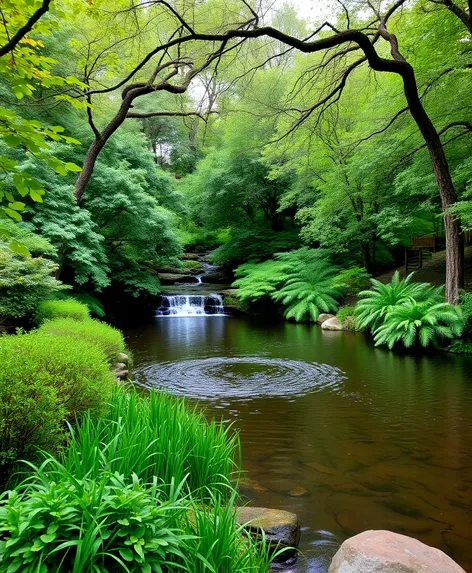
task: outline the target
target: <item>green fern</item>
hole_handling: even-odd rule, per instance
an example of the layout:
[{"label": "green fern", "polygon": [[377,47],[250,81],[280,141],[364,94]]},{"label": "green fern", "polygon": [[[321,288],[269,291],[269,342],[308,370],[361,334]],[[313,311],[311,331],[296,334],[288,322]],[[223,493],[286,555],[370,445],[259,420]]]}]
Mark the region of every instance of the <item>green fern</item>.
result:
[{"label": "green fern", "polygon": [[322,255],[311,249],[304,248],[294,252],[276,255],[278,260],[287,264],[286,270],[288,277],[283,286],[271,295],[274,300],[282,303],[285,307],[284,316],[289,319],[294,319],[298,322],[305,321],[316,321],[321,311],[326,312],[335,311],[337,307],[336,297],[340,296],[341,289],[333,286],[333,279],[337,272],[337,268],[330,265],[329,261]]},{"label": "green fern", "polygon": [[360,328],[370,328],[374,330],[380,326],[388,313],[398,306],[410,301],[418,301],[433,300],[438,303],[443,300],[442,293],[442,287],[433,287],[427,283],[412,283],[413,272],[404,279],[400,279],[399,273],[397,270],[393,276],[391,282],[387,284],[383,284],[377,280],[371,278],[372,288],[359,293],[361,298],[356,306],[356,315],[357,323]]},{"label": "green fern", "polygon": [[461,309],[445,302],[439,303],[434,296],[424,301],[409,300],[393,307],[385,316],[384,323],[374,331],[374,339],[376,346],[385,344],[391,349],[398,342],[402,342],[404,346],[410,347],[418,343],[424,348],[431,343],[437,346],[440,339],[450,339],[460,335],[464,326],[464,317]]},{"label": "green fern", "polygon": [[341,289],[332,286],[334,277],[339,269],[331,265],[323,251],[307,248],[303,248],[295,251],[276,254],[275,258],[258,264],[245,264],[238,267],[236,274],[238,278],[232,285],[239,288],[238,295],[239,300],[253,302],[268,296],[285,306],[284,314],[286,318],[301,321],[316,321],[321,311],[329,312],[337,309],[336,297],[340,295]]},{"label": "green fern", "polygon": [[254,302],[264,297],[272,295],[276,290],[287,278],[287,264],[281,261],[268,260],[262,263],[247,263],[239,266],[235,272],[237,279],[232,286],[239,289],[237,295],[240,300],[244,302]]}]

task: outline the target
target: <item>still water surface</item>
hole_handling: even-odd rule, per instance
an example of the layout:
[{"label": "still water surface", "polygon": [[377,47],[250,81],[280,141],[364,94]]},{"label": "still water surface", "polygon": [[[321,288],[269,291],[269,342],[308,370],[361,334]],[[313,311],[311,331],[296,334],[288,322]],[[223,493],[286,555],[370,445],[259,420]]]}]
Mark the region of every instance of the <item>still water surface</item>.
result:
[{"label": "still water surface", "polygon": [[253,504],[297,512],[302,525],[301,555],[293,573],[326,573],[333,554],[345,538],[367,529],[387,529],[413,536],[448,553],[470,573],[472,566],[472,357],[447,354],[416,356],[376,348],[361,334],[322,331],[319,326],[265,321],[258,318],[201,317],[158,319],[152,324],[124,330],[135,357],[135,372],[140,383],[168,388],[173,393],[197,399],[210,417],[233,422],[241,435],[244,468],[248,476],[245,492]]}]

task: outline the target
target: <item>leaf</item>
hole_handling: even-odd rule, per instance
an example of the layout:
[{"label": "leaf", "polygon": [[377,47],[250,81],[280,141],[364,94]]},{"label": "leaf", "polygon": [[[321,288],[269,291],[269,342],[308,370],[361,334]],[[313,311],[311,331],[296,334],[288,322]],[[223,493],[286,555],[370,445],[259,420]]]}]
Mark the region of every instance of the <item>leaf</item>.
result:
[{"label": "leaf", "polygon": [[9,245],[10,250],[17,254],[29,257],[31,256],[31,254],[27,247],[22,243],[15,240],[12,240]]},{"label": "leaf", "polygon": [[119,548],[119,552],[122,558],[125,560],[129,562],[133,561],[134,557],[134,554],[132,550],[128,548]]},{"label": "leaf", "polygon": [[10,217],[16,220],[21,221],[22,219],[21,215],[16,211],[13,210],[6,207],[3,207],[3,211]]},{"label": "leaf", "polygon": [[77,173],[82,171],[82,168],[74,163],[70,162],[66,162],[65,165],[65,166],[69,171]]},{"label": "leaf", "polygon": [[14,210],[16,211],[20,211],[24,209],[25,207],[25,203],[17,201],[10,203],[8,205],[9,208]]}]

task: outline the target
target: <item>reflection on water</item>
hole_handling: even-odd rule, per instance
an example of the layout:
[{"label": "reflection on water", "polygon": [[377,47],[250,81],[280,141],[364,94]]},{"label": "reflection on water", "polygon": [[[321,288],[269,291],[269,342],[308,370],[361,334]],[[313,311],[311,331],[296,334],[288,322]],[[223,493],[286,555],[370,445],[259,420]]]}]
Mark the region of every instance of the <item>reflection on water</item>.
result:
[{"label": "reflection on water", "polygon": [[163,385],[171,391],[199,398],[209,416],[233,422],[241,433],[244,467],[248,472],[247,494],[252,503],[297,512],[302,524],[302,555],[293,572],[327,572],[329,561],[343,539],[366,529],[388,529],[415,537],[444,551],[472,573],[472,357],[452,355],[418,356],[395,353],[373,347],[361,334],[325,332],[315,325],[263,322],[259,319],[213,318],[174,318],[126,332],[141,383]]}]

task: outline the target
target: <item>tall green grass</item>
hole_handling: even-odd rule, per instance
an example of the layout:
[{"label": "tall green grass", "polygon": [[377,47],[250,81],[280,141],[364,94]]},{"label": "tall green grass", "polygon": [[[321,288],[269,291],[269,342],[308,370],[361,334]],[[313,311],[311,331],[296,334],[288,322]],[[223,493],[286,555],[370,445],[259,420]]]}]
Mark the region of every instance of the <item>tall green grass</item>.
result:
[{"label": "tall green grass", "polygon": [[193,497],[204,500],[217,494],[224,498],[231,494],[231,482],[237,479],[240,454],[238,437],[227,427],[215,422],[207,422],[203,415],[188,409],[184,401],[161,393],[151,392],[149,396],[141,396],[134,390],[126,391],[119,387],[114,390],[108,415],[99,419],[87,414],[79,427],[72,430],[70,444],[62,460],[66,469],[79,478],[95,478],[103,471],[116,472],[128,476],[135,472],[146,484],[156,476],[162,484],[170,484],[172,480],[178,483],[183,482]]}]

